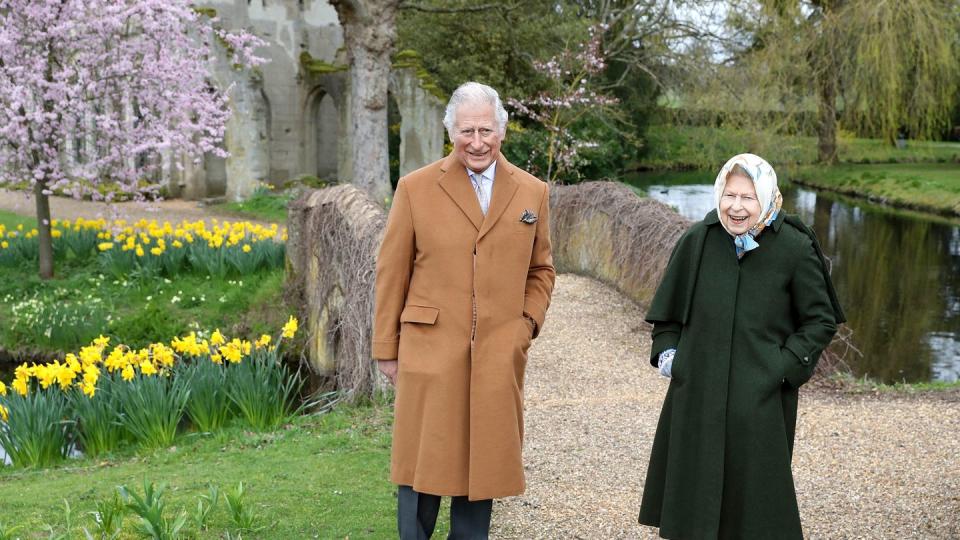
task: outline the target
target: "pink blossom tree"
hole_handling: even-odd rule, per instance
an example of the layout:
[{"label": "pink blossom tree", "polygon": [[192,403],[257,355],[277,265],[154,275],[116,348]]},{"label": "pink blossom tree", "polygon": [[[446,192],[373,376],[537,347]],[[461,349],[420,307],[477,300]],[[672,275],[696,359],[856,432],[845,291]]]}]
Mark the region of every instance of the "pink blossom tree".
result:
[{"label": "pink blossom tree", "polygon": [[530,98],[521,100],[510,98],[506,101],[518,114],[528,117],[545,128],[548,134],[546,180],[553,181],[575,168],[579,150],[596,144],[590,141],[580,140],[570,131],[570,127],[587,114],[616,104],[618,99],[604,94],[595,79],[606,67],[602,44],[605,25],[595,25],[589,29],[589,40],[579,45],[576,50],[566,49],[546,62],[534,61],[534,68],[546,77],[548,84],[547,89]]},{"label": "pink blossom tree", "polygon": [[263,63],[253,52],[265,42],[245,32],[228,33],[216,27],[216,21],[195,10],[188,0],[0,0],[0,186],[29,189],[35,194],[40,248],[39,268],[42,279],[53,277],[49,197],[56,189],[78,197],[88,194],[99,199],[98,186],[110,183],[138,199],[158,189],[146,182],[160,165],[162,154],[198,159],[206,151],[224,157],[227,153],[219,147],[229,115],[228,89],[217,88],[209,73],[218,50],[226,51],[237,70]]}]

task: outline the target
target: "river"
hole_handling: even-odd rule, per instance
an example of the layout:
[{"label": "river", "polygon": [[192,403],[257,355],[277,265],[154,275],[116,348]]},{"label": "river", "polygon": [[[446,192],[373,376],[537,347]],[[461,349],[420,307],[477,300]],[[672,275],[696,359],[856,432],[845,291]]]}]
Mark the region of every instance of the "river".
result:
[{"label": "river", "polygon": [[[832,276],[856,344],[864,356],[849,362],[854,374],[889,383],[937,381],[954,382],[960,378],[960,222],[915,212],[905,212],[829,193],[802,188],[780,180],[785,210],[796,214],[816,231],[825,252],[832,262]],[[704,172],[639,174],[627,179],[629,183],[646,189],[651,197],[671,205],[687,218],[699,221],[712,207],[714,173]]]}]

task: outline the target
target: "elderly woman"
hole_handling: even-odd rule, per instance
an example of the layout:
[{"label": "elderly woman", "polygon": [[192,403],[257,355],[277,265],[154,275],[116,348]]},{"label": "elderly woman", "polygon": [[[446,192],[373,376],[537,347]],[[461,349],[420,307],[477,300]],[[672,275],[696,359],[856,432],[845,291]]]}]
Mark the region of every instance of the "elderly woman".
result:
[{"label": "elderly woman", "polygon": [[715,210],[693,226],[679,239],[646,318],[654,325],[651,363],[671,379],[655,436],[638,522],[659,528],[660,537],[672,539],[768,539],[803,538],[791,469],[799,387],[810,378],[819,357],[844,319],[828,273],[828,269],[814,233],[797,218],[781,212],[781,198],[773,168],[761,157],[744,153],[731,158],[720,171],[715,182]]}]

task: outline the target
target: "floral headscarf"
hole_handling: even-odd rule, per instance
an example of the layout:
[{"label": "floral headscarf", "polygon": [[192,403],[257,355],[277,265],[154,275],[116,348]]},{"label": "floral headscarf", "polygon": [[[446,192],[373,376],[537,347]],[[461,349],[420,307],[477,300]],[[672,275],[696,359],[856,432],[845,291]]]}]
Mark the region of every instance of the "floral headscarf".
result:
[{"label": "floral headscarf", "polygon": [[776,219],[782,206],[782,197],[777,185],[777,176],[771,165],[764,159],[754,154],[744,153],[730,158],[718,173],[715,183],[714,194],[714,200],[717,213],[720,218],[720,201],[726,186],[727,176],[734,166],[739,164],[743,169],[747,171],[754,183],[761,209],[760,216],[757,224],[741,235],[736,235],[729,230],[721,218],[720,223],[734,238],[737,257],[741,259],[746,252],[759,247],[756,239],[766,226],[770,225]]}]

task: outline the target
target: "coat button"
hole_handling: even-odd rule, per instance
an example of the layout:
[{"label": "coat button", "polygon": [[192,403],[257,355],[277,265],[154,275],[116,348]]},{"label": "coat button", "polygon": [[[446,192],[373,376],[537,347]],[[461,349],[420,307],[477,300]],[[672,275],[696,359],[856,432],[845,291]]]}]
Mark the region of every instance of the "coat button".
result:
[{"label": "coat button", "polygon": [[802,362],[805,364],[809,364],[810,362],[809,358],[808,356],[804,356]]}]

